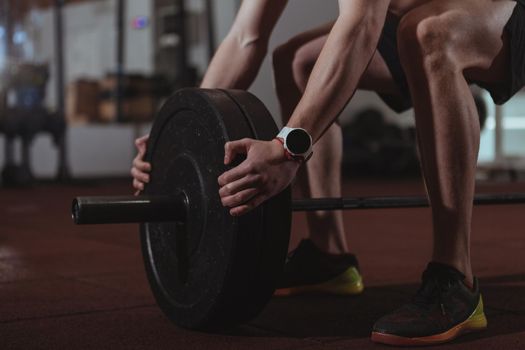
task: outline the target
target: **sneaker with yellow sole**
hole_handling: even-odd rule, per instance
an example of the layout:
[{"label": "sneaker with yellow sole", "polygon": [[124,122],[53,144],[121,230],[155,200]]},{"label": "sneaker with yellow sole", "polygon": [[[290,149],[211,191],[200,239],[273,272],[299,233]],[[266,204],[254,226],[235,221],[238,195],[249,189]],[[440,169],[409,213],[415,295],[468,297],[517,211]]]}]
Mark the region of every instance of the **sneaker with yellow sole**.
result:
[{"label": "sneaker with yellow sole", "polygon": [[466,285],[464,281],[465,276],[453,267],[439,263],[431,262],[423,274],[421,287],[411,302],[378,320],[373,327],[371,338],[374,342],[397,346],[413,346],[434,345],[449,342],[463,334],[483,330],[487,327],[487,320],[484,313],[482,299],[476,277],[472,287]]},{"label": "sneaker with yellow sole", "polygon": [[359,294],[363,291],[364,287],[362,278],[360,274],[357,258],[352,254],[333,255],[322,252],[309,240],[303,240],[296,249],[291,252],[288,257],[285,265],[283,277],[274,294],[276,296],[290,296],[304,294],[349,295],[355,295]]}]

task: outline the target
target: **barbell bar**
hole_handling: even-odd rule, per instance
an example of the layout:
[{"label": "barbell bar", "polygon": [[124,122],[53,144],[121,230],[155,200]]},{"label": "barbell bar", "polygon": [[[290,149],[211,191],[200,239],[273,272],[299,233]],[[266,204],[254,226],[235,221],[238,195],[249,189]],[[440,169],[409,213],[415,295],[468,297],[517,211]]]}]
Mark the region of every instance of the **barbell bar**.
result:
[{"label": "barbell bar", "polygon": [[[409,208],[428,207],[429,203],[427,198],[423,196],[388,196],[384,197],[359,197],[337,198],[318,198],[294,200],[292,203],[292,211],[340,210],[369,209]],[[525,193],[498,193],[490,194],[476,194],[473,201],[473,205],[492,205],[515,204],[525,204]]]},{"label": "barbell bar", "polygon": [[74,199],[72,205],[72,217],[75,224],[101,224],[124,223],[161,222],[185,222],[188,208],[188,200],[186,196],[181,193],[180,195],[154,195],[132,196],[105,196],[79,197]]},{"label": "barbell bar", "polygon": [[[161,222],[183,222],[187,219],[188,203],[188,197],[182,193],[178,195],[115,196],[99,197],[79,197],[74,200],[72,206],[72,218],[76,224],[101,224],[124,223]],[[358,197],[336,198],[317,198],[292,200],[291,211],[318,211],[341,210],[372,209],[405,208],[429,207],[428,198],[421,196],[389,196],[387,197]],[[477,194],[474,199],[474,205],[525,204],[525,193],[507,193],[505,194]]]}]

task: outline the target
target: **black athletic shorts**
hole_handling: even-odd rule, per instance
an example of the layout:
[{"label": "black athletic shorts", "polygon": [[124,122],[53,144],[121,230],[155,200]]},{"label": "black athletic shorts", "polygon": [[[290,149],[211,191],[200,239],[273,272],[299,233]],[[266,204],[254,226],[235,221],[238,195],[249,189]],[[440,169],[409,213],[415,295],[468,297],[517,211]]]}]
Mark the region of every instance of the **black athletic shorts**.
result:
[{"label": "black athletic shorts", "polygon": [[399,19],[388,15],[378,45],[377,50],[381,55],[389,69],[396,84],[398,85],[401,96],[378,94],[381,98],[390,108],[399,113],[412,108],[411,98],[407,80],[399,59],[397,43],[397,31],[399,23]]},{"label": "black athletic shorts", "polygon": [[[506,102],[525,85],[525,0],[518,0],[511,17],[504,28],[509,37],[510,51],[510,65],[509,78],[500,84],[489,84],[481,82],[475,84],[487,90],[491,95],[496,104],[502,104]],[[406,77],[400,62],[397,47],[397,30],[400,20],[389,16],[386,21],[378,46],[378,50],[385,61],[395,81],[399,88],[401,96],[397,96],[378,94],[386,104],[396,112],[402,112],[411,108],[412,104],[410,94]]]}]

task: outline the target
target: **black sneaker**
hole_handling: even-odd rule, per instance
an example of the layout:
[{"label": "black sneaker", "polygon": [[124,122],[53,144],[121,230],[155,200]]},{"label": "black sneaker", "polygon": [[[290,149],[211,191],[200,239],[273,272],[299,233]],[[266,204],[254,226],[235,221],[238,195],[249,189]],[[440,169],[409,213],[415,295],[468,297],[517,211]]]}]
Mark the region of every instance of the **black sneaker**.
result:
[{"label": "black sneaker", "polygon": [[289,296],[301,294],[320,294],[343,295],[354,295],[359,294],[363,291],[364,287],[361,276],[358,269],[358,262],[354,254],[335,255],[327,254],[321,251],[309,240],[303,240],[296,249],[289,254],[285,266],[283,278],[274,295],[279,296]]},{"label": "black sneaker", "polygon": [[474,277],[474,285],[472,289],[465,285],[464,280],[465,276],[455,268],[442,264],[431,262],[423,274],[422,279],[422,284],[412,302],[381,318],[375,323],[371,337],[372,341],[391,345],[402,346],[430,345],[448,342],[464,333],[482,330],[486,328],[487,322],[483,309],[483,303],[479,290],[478,281]]}]

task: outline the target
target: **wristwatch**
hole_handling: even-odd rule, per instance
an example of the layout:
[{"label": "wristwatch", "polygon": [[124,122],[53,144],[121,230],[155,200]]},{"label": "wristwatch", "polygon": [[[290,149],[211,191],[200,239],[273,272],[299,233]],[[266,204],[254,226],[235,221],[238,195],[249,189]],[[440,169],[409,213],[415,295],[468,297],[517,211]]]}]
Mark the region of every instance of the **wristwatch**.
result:
[{"label": "wristwatch", "polygon": [[305,130],[301,128],[296,128],[284,127],[275,138],[283,144],[285,153],[288,159],[297,161],[302,162],[306,162],[311,156],[313,152],[312,149],[312,139],[309,133]]}]

